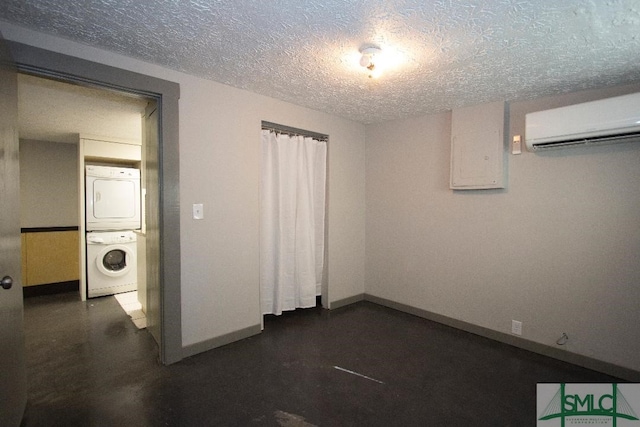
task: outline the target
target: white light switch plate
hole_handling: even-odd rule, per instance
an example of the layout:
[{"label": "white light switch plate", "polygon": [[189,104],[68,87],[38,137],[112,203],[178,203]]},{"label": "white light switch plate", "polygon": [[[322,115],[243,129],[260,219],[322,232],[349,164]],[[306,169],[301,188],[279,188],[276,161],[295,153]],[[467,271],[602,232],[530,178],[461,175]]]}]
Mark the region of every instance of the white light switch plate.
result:
[{"label": "white light switch plate", "polygon": [[521,136],[519,135],[515,135],[513,136],[512,147],[512,154],[517,155],[517,154],[521,154]]},{"label": "white light switch plate", "polygon": [[200,220],[204,218],[204,215],[203,204],[193,204],[193,219],[195,219]]}]

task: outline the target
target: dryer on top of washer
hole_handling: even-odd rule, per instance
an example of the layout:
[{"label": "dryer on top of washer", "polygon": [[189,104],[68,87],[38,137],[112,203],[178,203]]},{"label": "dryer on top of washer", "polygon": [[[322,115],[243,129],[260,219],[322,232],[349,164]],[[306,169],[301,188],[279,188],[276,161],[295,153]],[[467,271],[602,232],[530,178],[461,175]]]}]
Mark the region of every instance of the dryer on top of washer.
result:
[{"label": "dryer on top of washer", "polygon": [[86,231],[101,230],[132,230],[141,228],[140,187],[140,170],[133,168],[87,165],[85,169]]}]

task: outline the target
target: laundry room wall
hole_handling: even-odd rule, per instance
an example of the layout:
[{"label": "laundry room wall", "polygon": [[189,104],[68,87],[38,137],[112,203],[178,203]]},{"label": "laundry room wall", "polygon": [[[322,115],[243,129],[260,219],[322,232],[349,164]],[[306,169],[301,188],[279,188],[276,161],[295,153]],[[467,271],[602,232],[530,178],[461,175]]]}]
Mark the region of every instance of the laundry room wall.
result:
[{"label": "laundry room wall", "polygon": [[61,227],[78,226],[79,217],[78,212],[78,153],[77,146],[73,144],[59,143],[44,141],[20,140],[20,170],[21,228],[48,227]]},{"label": "laundry room wall", "polygon": [[73,144],[45,141],[19,140],[20,158],[20,204],[22,236],[22,284],[30,289],[24,295],[37,294],[33,287],[66,283],[71,285],[63,289],[70,290],[77,288],[73,283],[79,281],[79,235],[77,229],[79,220],[78,207],[78,153],[77,146]]}]

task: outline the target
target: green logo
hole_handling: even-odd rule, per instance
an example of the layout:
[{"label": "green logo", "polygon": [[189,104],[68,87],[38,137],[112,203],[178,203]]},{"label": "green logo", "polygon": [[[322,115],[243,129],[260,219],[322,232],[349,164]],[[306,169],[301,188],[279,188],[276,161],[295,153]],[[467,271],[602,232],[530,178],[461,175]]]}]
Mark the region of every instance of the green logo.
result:
[{"label": "green logo", "polygon": [[[538,426],[547,425],[539,421],[560,420],[560,426],[563,427],[568,423],[572,425],[609,425],[617,427],[619,421],[623,420],[635,422],[639,419],[626,397],[621,392],[617,384],[559,384],[558,389],[538,418]],[[626,386],[634,386],[637,392],[639,384],[629,384]],[[538,384],[538,394],[540,395],[541,386],[548,386]],[[634,393],[633,397],[637,399],[639,393]],[[558,384],[551,384],[550,386],[558,386]]]}]

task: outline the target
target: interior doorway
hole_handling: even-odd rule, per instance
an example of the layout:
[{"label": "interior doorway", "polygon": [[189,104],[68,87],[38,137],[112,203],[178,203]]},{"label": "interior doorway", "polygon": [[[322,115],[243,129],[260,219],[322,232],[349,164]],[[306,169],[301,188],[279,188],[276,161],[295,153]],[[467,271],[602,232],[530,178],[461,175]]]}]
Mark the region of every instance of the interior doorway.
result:
[{"label": "interior doorway", "polygon": [[[157,120],[150,122],[146,115],[147,107],[157,108],[157,102],[153,99],[25,74],[18,74],[18,113],[19,118],[22,258],[22,281],[26,297],[70,291],[82,300],[114,293],[138,328],[146,326],[146,312],[156,313],[159,309],[157,286],[147,293],[145,265],[158,265],[157,249],[146,253],[146,218],[157,224],[158,208],[142,210],[150,213],[141,215],[139,194],[146,194],[146,178],[155,172],[139,174],[146,169],[148,152],[155,157],[148,164],[157,165],[157,149],[145,150],[146,145],[157,147],[158,130],[146,130],[145,125],[158,126]],[[85,167],[136,173],[137,179],[135,190],[137,222],[111,225],[116,231],[91,231],[85,224],[86,213]],[[107,251],[104,259],[111,254],[126,254],[126,266],[115,274],[103,267],[96,257],[96,251]],[[92,144],[101,144],[93,148],[111,147],[113,151],[99,157],[88,151]],[[157,342],[161,343],[160,322],[155,322],[147,328]],[[90,244],[89,240],[102,242],[107,237],[118,239],[117,243]],[[119,184],[125,188],[136,181],[102,181]],[[157,190],[151,189],[149,200],[157,204]],[[130,310],[135,300],[138,310]],[[99,301],[91,301],[89,306],[94,307]]]},{"label": "interior doorway", "polygon": [[[182,359],[180,289],[179,194],[178,106],[179,84],[136,73],[103,65],[13,42],[8,43],[19,72],[76,84],[153,99],[157,103],[158,121],[157,144],[153,148],[157,153],[157,158],[145,167],[146,171],[156,169],[148,175],[157,177],[156,186],[157,213],[155,217],[147,216],[147,232],[155,244],[147,244],[147,268],[158,273],[157,312],[150,316],[149,322],[155,322],[158,331],[159,359],[167,365]],[[150,253],[148,248],[155,249],[157,253]]]},{"label": "interior doorway", "polygon": [[[121,141],[131,143],[121,146],[129,149],[115,153],[119,159],[100,158],[105,165],[143,169],[140,156],[142,145],[143,117],[146,107],[152,100],[25,74],[18,74],[18,109],[19,115],[21,206],[20,212],[23,249],[23,282],[26,296],[59,291],[78,291],[82,300],[86,300],[86,283],[84,247],[84,220],[85,198],[82,189],[85,165],[95,159],[85,158],[82,151],[86,138],[98,138],[105,141]],[[136,228],[143,232],[139,223],[121,229]],[[138,155],[127,158],[129,151]]]}]

